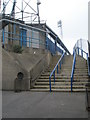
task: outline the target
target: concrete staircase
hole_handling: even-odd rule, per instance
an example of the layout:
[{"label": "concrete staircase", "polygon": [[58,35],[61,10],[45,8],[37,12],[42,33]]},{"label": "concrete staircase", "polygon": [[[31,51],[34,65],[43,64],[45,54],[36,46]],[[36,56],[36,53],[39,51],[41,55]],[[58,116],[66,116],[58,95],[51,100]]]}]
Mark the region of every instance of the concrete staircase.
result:
[{"label": "concrete staircase", "polygon": [[[60,71],[59,69],[59,73],[58,75],[56,71],[55,74],[55,85],[54,82],[53,77],[51,78],[51,82],[52,92],[70,92],[71,90],[71,73],[72,69],[73,57],[72,55],[67,55],[69,56],[65,56],[63,62],[61,69]],[[76,63],[74,75],[73,87],[73,91],[85,91],[85,85],[88,81],[89,80],[88,76],[88,72],[87,63],[85,59],[79,56],[76,56]],[[42,91],[40,92],[45,91],[43,92],[49,91],[49,76],[51,72],[56,64],[60,57],[61,56],[53,56],[53,58],[52,62],[48,68],[44,71],[36,82],[35,85],[31,91],[38,91],[36,92],[40,91],[38,92]]]},{"label": "concrete staircase", "polygon": [[88,76],[88,71],[87,60],[86,60],[80,56],[76,55],[76,62],[74,74],[73,85],[73,91],[85,91],[86,89],[85,90],[85,86],[90,80],[89,81],[90,78]]},{"label": "concrete staircase", "polygon": [[[53,77],[51,78],[52,90],[53,91],[70,91],[70,80],[71,72],[72,68],[73,56],[68,55],[70,56],[65,56],[65,58],[64,58],[61,70],[59,70],[59,74],[58,75],[56,71],[55,76],[56,74],[55,79],[56,77],[55,81],[56,81],[54,85],[54,82]],[[53,56],[53,57],[52,61],[50,65],[42,74],[36,82],[35,85],[31,91],[49,91],[49,77],[51,72],[55,66],[58,61],[59,60],[60,56]]]}]

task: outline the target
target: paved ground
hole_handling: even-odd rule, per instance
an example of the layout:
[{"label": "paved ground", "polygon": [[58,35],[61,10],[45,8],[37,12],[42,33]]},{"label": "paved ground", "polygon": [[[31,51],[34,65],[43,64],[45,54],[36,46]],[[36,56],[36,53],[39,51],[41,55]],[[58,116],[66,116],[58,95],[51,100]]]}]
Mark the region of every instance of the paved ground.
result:
[{"label": "paved ground", "polygon": [[3,92],[2,97],[3,104],[2,105],[3,118],[88,118],[88,112],[86,111],[85,98],[85,93],[61,93],[57,92],[59,93],[40,92],[22,92],[18,93],[10,92]]}]

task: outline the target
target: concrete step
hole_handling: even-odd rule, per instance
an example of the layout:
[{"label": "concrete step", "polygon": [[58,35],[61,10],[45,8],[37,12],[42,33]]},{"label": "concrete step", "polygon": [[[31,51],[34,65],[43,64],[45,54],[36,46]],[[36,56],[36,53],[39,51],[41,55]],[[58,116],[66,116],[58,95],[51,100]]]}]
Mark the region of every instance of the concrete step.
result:
[{"label": "concrete step", "polygon": [[83,76],[81,77],[85,76],[88,76],[88,73],[75,73],[74,76]]},{"label": "concrete step", "polygon": [[[51,81],[51,85],[53,93],[54,92],[71,92],[71,76],[72,66],[73,60],[73,56],[65,56],[63,63],[61,67],[61,70],[59,70],[59,74],[57,74],[56,70],[55,73],[55,82],[54,84],[54,80],[52,75]],[[76,63],[73,82],[73,91],[76,92],[85,92],[86,90],[85,86],[88,82],[88,72],[86,60],[79,56],[77,57],[76,58]],[[56,64],[60,57],[59,56],[57,60],[55,57],[54,55],[52,63],[43,73],[40,77],[35,84],[34,88],[30,91],[39,91],[39,92],[43,91],[47,92],[46,91],[48,92],[50,91],[49,88],[49,77]]]},{"label": "concrete step", "polygon": [[88,70],[82,70],[84,69],[78,70],[75,69],[74,73],[82,73],[80,72],[84,73],[88,73]]},{"label": "concrete step", "polygon": [[[52,92],[71,92],[71,90],[72,89],[52,89]],[[50,92],[50,89],[31,89],[32,92]],[[75,92],[85,92],[86,94],[86,89],[84,88],[82,89],[73,89],[72,91]]]},{"label": "concrete step", "polygon": [[[67,73],[60,72],[58,75],[57,72],[55,72],[55,75],[58,76],[71,76],[71,72],[65,72]],[[50,76],[51,73],[44,73],[40,76]]]},{"label": "concrete step", "polygon": [[[62,81],[64,82],[60,81],[56,81],[55,84],[54,81],[50,83],[53,85],[56,85],[54,84],[58,85],[71,85],[71,82],[69,81]],[[84,81],[82,82],[73,82],[73,85],[85,85],[89,82],[87,80],[86,82]],[[49,85],[49,81],[44,82],[46,81],[41,82],[40,80],[40,82],[36,82],[35,85]]]},{"label": "concrete step", "polygon": [[[82,76],[84,77],[80,76],[74,76],[73,79],[76,80],[88,80],[90,78],[87,76]],[[60,76],[55,76],[55,79],[71,79],[71,76],[62,76],[64,77]],[[40,79],[49,79],[49,76],[40,76],[39,80]],[[53,79],[53,76],[50,78]]]},{"label": "concrete step", "polygon": [[[52,90],[53,88],[56,89],[67,89],[72,87],[70,86],[72,85],[51,85]],[[35,89],[37,88],[40,89],[49,89],[51,87],[48,85],[36,85],[32,88],[36,88]],[[72,88],[76,89],[74,88],[78,89],[77,88],[79,89],[84,88],[86,88],[85,85],[73,85]]]},{"label": "concrete step", "polygon": [[76,68],[75,66],[75,70],[79,71],[84,70],[82,71],[87,71],[89,69],[87,68],[83,68],[85,69],[80,68]]},{"label": "concrete step", "polygon": [[86,78],[90,78],[86,75],[86,76],[79,75],[81,76],[75,75],[74,74],[74,78],[84,78],[82,79]]},{"label": "concrete step", "polygon": [[[67,79],[61,78],[63,79],[55,79],[55,82],[71,82],[71,79]],[[88,79],[74,79],[73,82],[88,82]],[[44,79],[38,79],[37,82],[49,82],[49,79],[48,79],[42,78]],[[54,82],[54,79],[52,77],[51,81]]]}]

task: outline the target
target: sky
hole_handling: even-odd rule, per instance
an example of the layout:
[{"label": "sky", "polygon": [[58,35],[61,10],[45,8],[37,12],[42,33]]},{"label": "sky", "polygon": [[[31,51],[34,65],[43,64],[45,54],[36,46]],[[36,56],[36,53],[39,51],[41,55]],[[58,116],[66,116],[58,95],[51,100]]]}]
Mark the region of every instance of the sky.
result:
[{"label": "sky", "polygon": [[[83,39],[88,40],[88,4],[89,0],[40,0],[41,3],[39,7],[40,17],[41,20],[45,20],[47,25],[62,39],[62,41],[71,52],[72,53],[74,45],[78,39],[82,38]],[[36,7],[37,0],[31,0],[29,4],[37,11],[37,5]],[[61,37],[61,33],[60,29],[57,24],[57,23],[60,19],[62,22],[62,26],[63,38]],[[10,13],[11,9],[12,3],[13,0],[10,0],[10,3],[8,5],[7,10],[8,12],[6,13]],[[17,0],[17,4],[16,4],[18,8],[21,8],[21,0]],[[29,6],[24,10],[27,11],[32,12]],[[24,0],[24,1],[28,2],[30,0]],[[24,3],[23,8],[24,8],[26,4]],[[16,11],[18,11],[20,10],[16,8]],[[7,1],[9,0],[5,0]],[[18,16],[20,16],[19,14]]]}]

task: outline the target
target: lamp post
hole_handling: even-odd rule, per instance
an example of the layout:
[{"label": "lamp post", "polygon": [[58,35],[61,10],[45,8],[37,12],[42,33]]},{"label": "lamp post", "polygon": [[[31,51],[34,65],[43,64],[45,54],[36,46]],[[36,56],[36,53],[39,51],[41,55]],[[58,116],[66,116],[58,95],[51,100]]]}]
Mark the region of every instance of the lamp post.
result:
[{"label": "lamp post", "polygon": [[21,10],[22,14],[22,22],[23,20],[23,0],[22,1],[22,6]]},{"label": "lamp post", "polygon": [[58,27],[62,28],[60,29],[61,31],[61,38],[63,39],[62,27],[62,21],[60,19],[58,22]]},{"label": "lamp post", "polygon": [[38,18],[38,22],[40,25],[40,21],[39,10],[39,5],[41,4],[40,0],[37,0],[37,12]]}]

